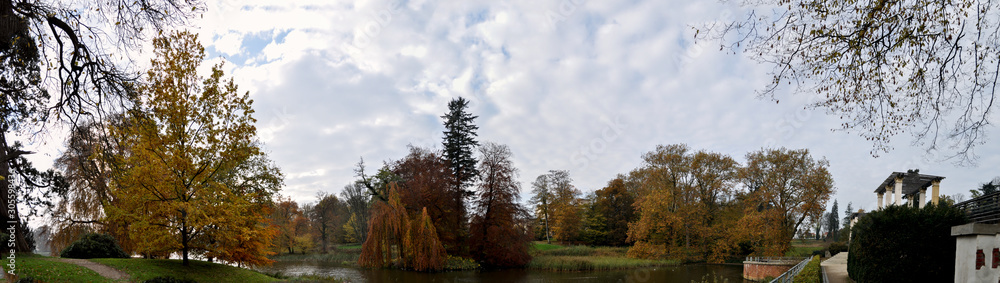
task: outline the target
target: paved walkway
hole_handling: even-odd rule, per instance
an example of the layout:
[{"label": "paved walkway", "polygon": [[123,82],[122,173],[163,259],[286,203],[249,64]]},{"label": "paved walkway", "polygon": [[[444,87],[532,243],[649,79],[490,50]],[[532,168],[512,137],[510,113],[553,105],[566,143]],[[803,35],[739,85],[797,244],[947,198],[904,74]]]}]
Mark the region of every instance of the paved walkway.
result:
[{"label": "paved walkway", "polygon": [[842,252],[822,262],[821,266],[825,273],[826,273],[830,283],[850,283],[854,281],[849,278],[847,268],[848,252]]},{"label": "paved walkway", "polygon": [[127,280],[131,277],[128,274],[111,267],[88,260],[84,259],[55,258],[51,258],[50,260],[74,264],[87,268],[96,272],[102,276],[114,280]]}]

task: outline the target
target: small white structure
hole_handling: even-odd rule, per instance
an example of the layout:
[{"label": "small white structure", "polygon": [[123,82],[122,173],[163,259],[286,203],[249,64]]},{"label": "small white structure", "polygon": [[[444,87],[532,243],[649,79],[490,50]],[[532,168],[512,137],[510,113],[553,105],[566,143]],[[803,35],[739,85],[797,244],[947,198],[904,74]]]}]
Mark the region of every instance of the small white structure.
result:
[{"label": "small white structure", "polygon": [[998,282],[1000,278],[1000,225],[994,224],[972,223],[964,225],[952,226],[951,233],[956,239],[955,283],[973,282]]},{"label": "small white structure", "polygon": [[[885,180],[875,191],[878,209],[891,205],[907,205],[918,206],[921,208],[925,207],[927,203],[937,204],[939,201],[940,183],[945,177],[931,175],[919,174],[919,169],[902,172],[894,172],[888,176]],[[931,195],[928,201],[927,190],[929,186],[931,189]],[[884,195],[888,193],[888,198]]]}]

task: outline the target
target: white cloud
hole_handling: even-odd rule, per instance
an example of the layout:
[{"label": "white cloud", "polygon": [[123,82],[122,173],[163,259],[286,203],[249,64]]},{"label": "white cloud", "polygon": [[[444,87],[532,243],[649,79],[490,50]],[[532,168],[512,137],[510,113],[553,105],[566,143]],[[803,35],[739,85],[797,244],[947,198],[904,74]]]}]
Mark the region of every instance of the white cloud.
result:
[{"label": "white cloud", "polygon": [[[370,168],[381,166],[381,161],[403,157],[407,144],[440,148],[441,118],[451,97],[463,96],[473,101],[471,112],[479,116],[480,139],[507,143],[514,151],[524,185],[549,169],[569,169],[583,190],[599,189],[613,176],[639,166],[641,154],[653,150],[657,144],[687,143],[694,148],[722,152],[738,159],[770,142],[778,146],[811,149],[814,155],[828,157],[839,191],[835,198],[871,208],[875,202],[868,193],[889,172],[921,167],[922,172],[949,176],[943,184],[946,193],[965,192],[970,187],[997,174],[986,169],[1000,165],[997,142],[980,147],[982,157],[979,169],[956,168],[941,162],[910,162],[922,151],[905,143],[909,137],[898,137],[897,150],[875,160],[867,154],[871,144],[852,134],[830,131],[840,121],[819,111],[801,110],[809,96],[782,94],[781,103],[755,99],[755,91],[768,82],[767,68],[738,55],[725,54],[709,43],[694,44],[691,26],[733,16],[734,8],[718,2],[704,1],[405,1],[397,9],[394,1],[252,1],[211,1],[204,19],[197,23],[206,45],[233,60],[228,71],[255,100],[259,129],[273,158],[290,177],[284,193],[300,201],[311,201],[317,190],[336,192],[353,179],[352,167],[363,156]],[[620,136],[608,138],[608,120],[624,123]]]}]

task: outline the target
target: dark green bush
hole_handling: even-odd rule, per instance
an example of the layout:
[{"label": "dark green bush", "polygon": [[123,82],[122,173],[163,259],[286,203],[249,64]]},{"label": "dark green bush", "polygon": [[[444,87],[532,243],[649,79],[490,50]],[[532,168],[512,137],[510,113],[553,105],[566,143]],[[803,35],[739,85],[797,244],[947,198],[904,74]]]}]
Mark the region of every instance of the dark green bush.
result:
[{"label": "dark green bush", "polygon": [[833,242],[835,243],[831,243],[827,249],[830,253],[832,257],[833,256],[841,252],[846,252],[848,251],[848,247],[846,243],[844,242]]},{"label": "dark green bush", "polygon": [[821,261],[819,256],[813,256],[812,260],[810,260],[802,270],[792,279],[794,283],[822,283],[821,265],[820,267]]},{"label": "dark green bush", "polygon": [[823,250],[818,250],[812,251],[811,255],[809,256],[816,256],[825,257],[826,249],[821,249]]},{"label": "dark green bush", "polygon": [[109,235],[103,234],[89,233],[83,235],[80,240],[75,241],[67,247],[61,252],[60,256],[64,258],[77,258],[81,259],[98,258],[125,258],[129,257],[117,243],[115,239]]},{"label": "dark green bush", "polygon": [[180,279],[170,276],[159,276],[145,281],[142,283],[198,283],[194,280],[188,279]]},{"label": "dark green bush", "polygon": [[950,234],[952,226],[968,223],[965,213],[947,205],[929,205],[922,209],[905,206],[892,206],[866,214],[854,225],[848,257],[848,271],[851,278],[860,283],[871,282],[952,282],[954,274],[956,241]]}]

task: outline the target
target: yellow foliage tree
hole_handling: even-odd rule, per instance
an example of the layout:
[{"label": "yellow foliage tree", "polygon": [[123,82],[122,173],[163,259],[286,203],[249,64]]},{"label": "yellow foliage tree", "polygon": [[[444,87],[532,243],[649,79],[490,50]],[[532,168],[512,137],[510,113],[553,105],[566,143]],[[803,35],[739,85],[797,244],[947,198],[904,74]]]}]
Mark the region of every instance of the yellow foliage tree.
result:
[{"label": "yellow foliage tree", "polygon": [[115,156],[114,184],[108,189],[116,202],[104,208],[108,220],[127,225],[128,234],[140,254],[158,254],[180,252],[186,266],[191,253],[217,257],[223,261],[253,265],[266,264],[267,247],[273,234],[263,225],[270,200],[282,183],[281,173],[266,157],[256,140],[252,104],[248,94],[239,95],[233,80],[224,81],[220,65],[213,66],[210,77],[202,78],[196,72],[205,55],[196,35],[187,32],[176,32],[167,37],[156,38],[153,42],[155,57],[148,73],[149,83],[138,88],[140,105],[128,113],[128,123],[111,128],[111,133],[130,148],[130,154]]}]

